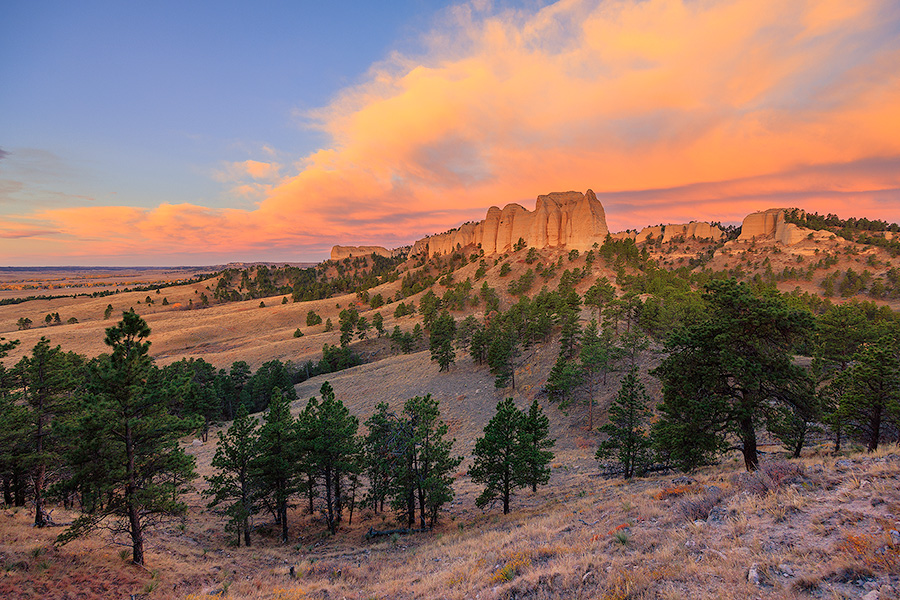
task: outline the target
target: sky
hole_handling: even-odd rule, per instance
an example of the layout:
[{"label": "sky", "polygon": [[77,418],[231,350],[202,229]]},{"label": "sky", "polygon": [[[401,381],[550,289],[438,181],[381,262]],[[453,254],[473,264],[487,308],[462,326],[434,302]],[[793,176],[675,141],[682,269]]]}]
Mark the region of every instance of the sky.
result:
[{"label": "sky", "polygon": [[603,204],[611,231],[698,220],[738,223],[751,212],[779,206],[900,222],[900,4],[894,0],[581,0],[329,2],[129,2],[9,0],[0,23],[0,266],[65,265],[208,265],[236,261],[320,261],[334,244],[396,247],[484,216],[488,207],[516,202],[531,210],[539,193],[593,189]]}]

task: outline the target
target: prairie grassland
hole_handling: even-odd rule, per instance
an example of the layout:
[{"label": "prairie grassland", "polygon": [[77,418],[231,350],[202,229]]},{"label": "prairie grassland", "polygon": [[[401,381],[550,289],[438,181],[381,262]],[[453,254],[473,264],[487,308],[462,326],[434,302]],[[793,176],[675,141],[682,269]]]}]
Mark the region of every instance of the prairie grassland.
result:
[{"label": "prairie grassland", "polygon": [[[60,529],[33,530],[26,509],[7,509],[0,513],[0,598],[117,598],[202,599],[224,597],[252,600],[316,598],[534,599],[569,598],[857,598],[874,590],[882,598],[895,598],[900,590],[900,541],[891,531],[900,527],[900,449],[890,446],[873,455],[858,454],[836,459],[821,453],[797,461],[769,460],[758,473],[746,474],[725,465],[704,470],[687,483],[668,475],[624,481],[599,479],[588,473],[560,470],[552,487],[518,494],[512,515],[474,509],[475,488],[463,474],[458,479],[458,497],[435,532],[364,539],[367,530],[394,527],[393,517],[361,510],[332,538],[318,516],[305,515],[299,506],[291,516],[292,543],[279,545],[274,525],[259,518],[252,548],[231,546],[218,517],[205,513],[196,495],[188,518],[152,532],[146,570],[127,564],[128,555],[99,535],[55,549],[51,542]],[[71,517],[58,508],[54,516],[59,523]]]}]

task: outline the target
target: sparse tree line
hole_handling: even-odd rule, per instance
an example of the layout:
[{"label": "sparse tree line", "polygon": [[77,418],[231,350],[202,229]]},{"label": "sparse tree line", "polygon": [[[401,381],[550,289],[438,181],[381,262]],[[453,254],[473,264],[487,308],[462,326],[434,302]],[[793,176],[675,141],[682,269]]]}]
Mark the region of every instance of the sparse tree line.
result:
[{"label": "sparse tree line", "polygon": [[[708,272],[701,291],[694,290],[691,274],[660,270],[623,242],[618,249],[604,245],[599,254],[620,272],[617,279],[624,291],[620,296],[606,278],[598,279],[581,298],[573,287],[582,277],[563,278],[555,291],[542,290],[532,298],[524,296],[503,312],[498,306],[481,320],[470,316],[457,323],[432,291],[419,302],[433,360],[445,371],[454,363],[456,350],[467,350],[477,364],[487,363],[498,387],[514,386],[518,359],[534,343],[545,342],[555,333],[559,336],[560,353],[546,383],[545,394],[564,408],[578,400],[587,404],[587,427],[594,430],[593,407],[597,388],[612,372],[624,373],[619,394],[611,407],[610,421],[600,430],[607,435],[597,453],[607,474],[633,476],[653,470],[675,468],[688,471],[714,461],[726,450],[740,450],[748,470],[759,465],[758,435],[763,429],[777,438],[796,457],[814,436],[830,433],[838,452],[847,436],[874,451],[880,442],[900,440],[900,320],[889,308],[853,301],[840,305],[806,294],[783,294],[759,282],[741,283]],[[654,340],[664,360],[652,373],[662,382],[662,398],[653,403],[636,372],[638,357]],[[583,329],[579,319],[583,304],[591,309],[595,317]],[[799,366],[797,355],[807,356],[808,366]],[[480,294],[485,297],[494,292],[485,285]],[[653,404],[658,417],[650,428]]]},{"label": "sparse tree line", "polygon": [[[233,413],[234,421],[227,431],[220,433],[207,493],[210,507],[228,517],[228,529],[249,546],[253,516],[268,512],[281,529],[282,539],[288,540],[288,508],[294,501],[307,507],[310,513],[321,514],[331,533],[360,506],[381,513],[387,504],[407,526],[433,527],[443,507],[453,499],[452,480],[463,457],[453,456],[447,425],[441,421],[438,402],[429,395],[409,399],[397,415],[384,403],[366,423],[366,436],[359,434],[359,420],[336,398],[330,384],[323,384],[319,398],[311,398],[295,419],[288,408],[296,396],[287,366],[274,360],[252,373],[245,362],[234,363],[230,372],[216,371],[206,361],[187,359],[159,368],[149,356],[149,326],[132,310],[105,333],[110,352],[90,360],[52,345],[45,337],[11,369],[0,364],[0,473],[6,505],[33,506],[36,527],[53,523],[49,499],[81,513],[56,540],[60,545],[99,528],[130,537],[133,562],[144,562],[144,532],[161,519],[184,514],[188,507],[179,499],[196,477],[193,460],[178,441],[190,433],[205,435],[210,424]],[[547,421],[536,402],[527,414],[523,412],[503,426],[514,433],[516,476],[503,504],[508,508],[510,490],[546,483],[550,458]],[[0,339],[0,359],[18,344]],[[481,466],[478,474],[490,487],[492,467]],[[326,348],[324,362],[330,353],[344,355],[343,348]],[[487,490],[479,505],[489,504],[493,493]],[[266,409],[261,421],[250,413]]]}]

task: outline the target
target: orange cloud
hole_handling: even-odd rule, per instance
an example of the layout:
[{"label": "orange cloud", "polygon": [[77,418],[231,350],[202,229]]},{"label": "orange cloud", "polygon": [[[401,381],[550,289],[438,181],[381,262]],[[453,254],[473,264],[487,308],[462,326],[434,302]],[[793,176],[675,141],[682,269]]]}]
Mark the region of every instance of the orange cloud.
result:
[{"label": "orange cloud", "polygon": [[33,216],[81,251],[152,252],[180,248],[182,253],[220,252],[237,260],[245,253],[271,252],[281,257],[322,258],[332,243],[401,244],[483,215],[488,205],[525,202],[547,191],[593,188],[605,204],[610,225],[614,229],[694,219],[738,221],[746,212],[781,205],[798,205],[810,210],[900,220],[900,110],[900,11],[893,0],[708,1],[666,0],[587,2],[564,0],[540,10],[492,12],[477,2],[454,7],[424,40],[427,49],[419,56],[396,54],[373,66],[366,80],[339,93],[332,103],[305,116],[332,140],[329,147],[297,160],[295,174],[285,177],[281,164],[254,160],[228,165],[222,177],[236,194],[261,199],[255,210],[216,210],[197,206],[164,204],[149,210],[114,207],[47,210]]}]

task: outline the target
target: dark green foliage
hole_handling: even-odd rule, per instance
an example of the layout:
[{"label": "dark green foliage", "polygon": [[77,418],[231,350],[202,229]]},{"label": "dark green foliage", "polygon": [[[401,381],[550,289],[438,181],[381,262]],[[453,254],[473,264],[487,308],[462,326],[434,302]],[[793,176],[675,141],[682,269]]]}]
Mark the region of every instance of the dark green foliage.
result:
[{"label": "dark green foliage", "polygon": [[709,316],[698,323],[675,330],[667,343],[669,355],[655,372],[663,381],[663,401],[659,407],[662,417],[656,425],[654,434],[660,445],[659,449],[681,468],[691,469],[709,460],[726,445],[730,436],[735,436],[740,443],[747,469],[755,470],[759,463],[755,429],[772,416],[772,409],[781,404],[789,404],[796,394],[791,391],[792,385],[808,377],[807,371],[792,363],[793,346],[814,327],[812,316],[804,310],[791,308],[779,296],[757,296],[745,285],[732,280],[709,282],[704,298],[709,306]]},{"label": "dark green foliage", "polygon": [[363,443],[364,453],[365,471],[369,484],[366,500],[376,514],[384,509],[384,505],[389,493],[391,484],[399,458],[405,452],[406,444],[404,429],[398,418],[390,410],[388,404],[383,402],[378,404],[374,413],[365,423],[368,432]]},{"label": "dark green foliage", "polygon": [[306,317],[306,326],[311,327],[322,323],[322,318],[316,313],[312,310],[308,310]]},{"label": "dark green foliage", "polygon": [[401,430],[407,433],[404,452],[394,464],[393,505],[406,515],[407,525],[413,525],[417,508],[420,527],[433,527],[437,521],[441,508],[453,499],[452,473],[462,461],[462,457],[451,456],[454,440],[445,438],[449,428],[440,418],[439,403],[429,395],[412,398],[405,402],[403,410],[404,422]]},{"label": "dark green foliage", "polygon": [[615,299],[616,294],[615,289],[605,276],[597,280],[585,294],[584,300],[587,305],[595,308],[595,317],[600,320],[603,309],[607,304]]},{"label": "dark green foliage", "polygon": [[336,399],[333,389],[326,381],[320,389],[321,403],[311,398],[299,421],[301,458],[306,470],[314,476],[309,478],[325,490],[323,496],[326,505],[323,511],[330,532],[334,534],[343,517],[343,511],[347,501],[348,483],[353,481],[362,470],[362,442],[357,435],[359,423],[340,400]]},{"label": "dark green foliage", "polygon": [[498,322],[489,327],[487,336],[490,341],[487,347],[486,358],[491,372],[495,378],[495,387],[501,389],[510,385],[515,389],[515,360],[518,354],[519,339],[514,328],[507,324],[500,323],[498,318]]},{"label": "dark green foliage", "polygon": [[372,324],[376,331],[377,337],[381,337],[385,334],[384,325],[384,320],[383,316],[380,312],[376,312],[372,318]]},{"label": "dark green foliage", "polygon": [[896,337],[885,336],[875,343],[866,346],[853,357],[853,364],[842,374],[843,396],[841,404],[841,414],[845,416],[851,433],[863,441],[870,452],[876,450],[882,438],[891,427],[895,432],[900,425],[900,348]]},{"label": "dark green foliage", "polygon": [[368,330],[372,327],[368,320],[365,316],[361,316],[357,322],[357,334],[359,340],[363,340],[367,338]]},{"label": "dark green foliage", "polygon": [[254,413],[266,410],[274,388],[281,389],[289,402],[297,399],[293,384],[293,377],[286,364],[276,359],[265,363],[254,373],[248,378],[241,391],[240,401],[246,404],[249,412]]},{"label": "dark green foliage", "polygon": [[169,410],[171,398],[159,393],[162,381],[156,377],[148,354],[150,343],[146,339],[150,332],[146,322],[133,312],[126,312],[116,326],[107,329],[105,342],[112,350],[112,354],[104,355],[92,362],[89,391],[78,418],[66,434],[72,445],[66,451],[72,470],[64,488],[79,491],[102,502],[76,519],[58,539],[58,543],[65,543],[100,526],[111,518],[121,523],[119,530],[128,532],[131,539],[133,563],[144,563],[143,543],[145,528],[159,516],[181,514],[187,507],[177,499],[184,483],[194,476],[193,461],[178,445],[178,439],[197,426],[196,422],[174,416]]},{"label": "dark green foliage", "polygon": [[353,338],[359,319],[359,313],[354,307],[342,310],[339,314],[340,336],[340,343],[342,347],[346,347]]},{"label": "dark green foliage", "polygon": [[511,267],[509,263],[503,263],[499,271],[499,275],[500,277],[504,277],[507,275],[511,272]]},{"label": "dark green foliage", "polygon": [[419,312],[423,318],[423,324],[426,329],[430,329],[432,324],[437,317],[441,306],[441,300],[437,297],[433,291],[429,289],[422,297],[419,304]]},{"label": "dark green foliage", "polygon": [[358,355],[351,351],[349,348],[325,344],[323,347],[323,359],[317,364],[316,374],[321,374],[334,372],[357,366],[363,362]]},{"label": "dark green foliage", "polygon": [[295,338],[299,338],[304,336],[304,335],[299,327],[294,331],[293,336]]},{"label": "dark green foliage", "polygon": [[210,488],[204,491],[204,496],[211,497],[208,508],[217,510],[229,518],[226,530],[234,531],[239,545],[242,537],[246,546],[251,546],[250,534],[251,530],[250,519],[256,511],[256,490],[253,486],[252,472],[254,465],[259,465],[259,436],[257,430],[258,420],[249,416],[245,406],[241,405],[234,421],[225,433],[219,431],[216,451],[211,464],[217,471],[215,475],[206,478]]},{"label": "dark green foliage", "polygon": [[646,430],[650,416],[649,404],[650,400],[643,385],[637,377],[637,369],[631,369],[623,378],[621,387],[609,410],[609,422],[600,428],[601,432],[607,434],[608,438],[600,444],[596,454],[597,460],[615,459],[616,467],[607,468],[607,472],[617,472],[627,479],[635,475],[642,475],[650,464],[652,442]]},{"label": "dark green foliage", "polygon": [[489,315],[491,312],[500,311],[500,301],[499,297],[494,289],[489,287],[485,281],[479,291],[479,295],[485,303],[485,315]]},{"label": "dark green foliage", "polygon": [[112,305],[108,304],[104,311],[104,320],[105,320],[109,319],[112,314],[113,310],[114,310]]},{"label": "dark green foliage", "polygon": [[456,334],[456,323],[452,316],[445,310],[434,320],[430,329],[429,340],[429,344],[432,360],[438,362],[441,371],[448,371],[450,366],[455,360],[455,352],[453,344]]},{"label": "dark green foliage", "polygon": [[528,292],[531,288],[535,279],[535,272],[531,269],[529,269],[516,280],[509,283],[508,292],[512,295],[520,296]]},{"label": "dark green foliage", "polygon": [[519,466],[516,454],[516,432],[520,426],[521,414],[510,397],[498,403],[495,415],[484,429],[484,437],[477,439],[474,451],[474,463],[468,472],[473,482],[484,484],[485,488],[476,500],[476,504],[482,508],[498,500],[502,500],[504,515],[509,513],[511,495],[516,488]]},{"label": "dark green foliage", "polygon": [[572,401],[575,390],[582,382],[582,371],[574,361],[567,360],[561,353],[549,374],[545,390],[551,400],[560,402],[562,407],[566,407]]},{"label": "dark green foliage", "polygon": [[555,445],[555,440],[549,438],[549,419],[544,413],[536,398],[530,406],[527,412],[523,413],[518,433],[517,446],[517,451],[521,465],[519,482],[524,486],[530,486],[535,493],[538,485],[544,485],[548,483],[550,475],[550,463],[553,459],[554,455],[550,449]]},{"label": "dark green foliage", "polygon": [[599,384],[606,381],[607,374],[612,368],[615,361],[621,357],[621,350],[613,345],[612,333],[607,327],[599,333],[597,322],[592,320],[586,328],[581,338],[581,348],[579,354],[579,365],[581,372],[581,377],[587,388],[589,410],[588,429],[593,431],[593,407],[595,394]]},{"label": "dark green foliage", "polygon": [[297,480],[294,466],[298,459],[299,451],[293,420],[290,414],[290,400],[276,387],[271,392],[271,399],[258,435],[258,451],[251,465],[251,472],[254,483],[260,491],[260,499],[272,511],[281,527],[281,541],[286,544],[289,539],[288,533],[287,510],[289,500],[297,489]]}]

